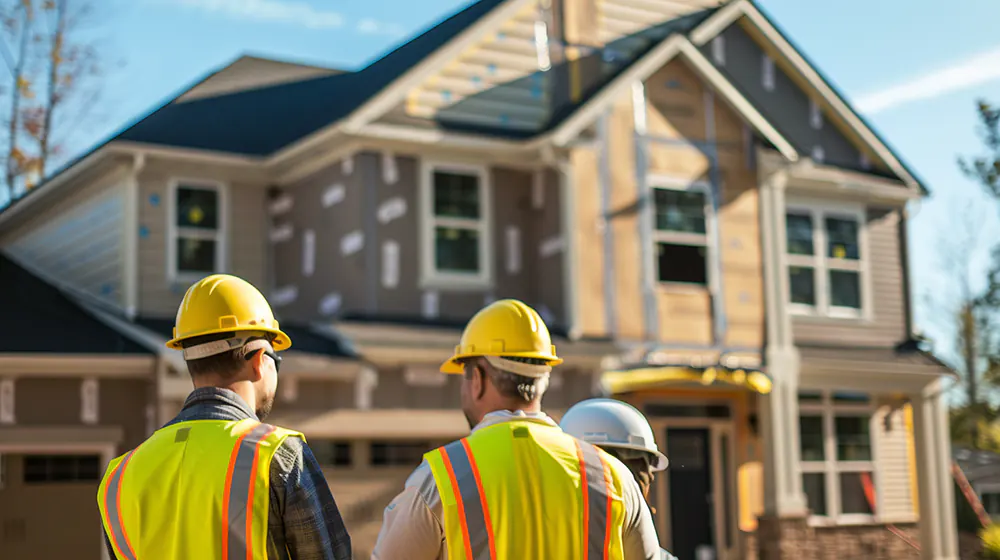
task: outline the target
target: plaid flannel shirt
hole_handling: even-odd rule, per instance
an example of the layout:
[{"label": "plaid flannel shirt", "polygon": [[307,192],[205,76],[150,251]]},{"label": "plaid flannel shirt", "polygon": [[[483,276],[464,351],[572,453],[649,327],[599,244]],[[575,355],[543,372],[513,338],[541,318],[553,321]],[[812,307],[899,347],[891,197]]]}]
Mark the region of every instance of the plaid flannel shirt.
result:
[{"label": "plaid flannel shirt", "polygon": [[[351,540],[322,471],[310,448],[299,438],[287,438],[275,453],[270,469],[270,507],[268,525],[268,558],[272,560],[352,560]],[[181,412],[166,425],[194,420],[228,420],[257,419],[256,413],[235,392],[218,388],[200,388],[194,390],[186,400]],[[105,538],[111,559],[116,557],[106,534]]]}]

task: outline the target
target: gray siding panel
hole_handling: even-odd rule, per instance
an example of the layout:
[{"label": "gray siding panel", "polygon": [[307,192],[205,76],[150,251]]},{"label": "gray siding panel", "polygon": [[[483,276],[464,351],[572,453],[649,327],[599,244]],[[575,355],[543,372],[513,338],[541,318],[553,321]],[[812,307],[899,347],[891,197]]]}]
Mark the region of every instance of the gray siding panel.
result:
[{"label": "gray siding panel", "polygon": [[[363,202],[360,179],[369,164],[368,158],[357,157],[351,173],[345,174],[341,162],[300,182],[283,189],[281,196],[291,197],[291,208],[285,212],[271,216],[272,229],[290,225],[293,233],[289,240],[272,242],[272,260],[274,264],[274,293],[287,290],[297,294],[283,305],[276,301],[276,312],[286,319],[311,320],[327,317],[363,306],[365,243],[361,211]],[[311,276],[304,275],[304,233],[311,230],[314,235],[314,268]],[[350,235],[355,241],[360,234],[362,246],[358,251],[345,237]],[[344,247],[355,252],[345,255]]]},{"label": "gray siding panel", "polygon": [[45,276],[65,282],[90,295],[117,306],[124,306],[123,282],[125,261],[125,174],[113,171],[67,197],[52,203],[50,207],[3,240],[4,249],[11,255]]},{"label": "gray siding panel", "polygon": [[[536,307],[554,324],[563,324],[563,304],[560,208],[558,176],[553,172],[545,173],[541,208],[533,208],[533,177],[532,172],[502,168],[489,169],[492,187],[494,289],[424,289],[420,284],[421,219],[420,212],[420,159],[414,156],[364,152],[352,156],[351,174],[345,174],[342,161],[302,182],[285,188],[280,196],[292,198],[291,208],[272,219],[276,228],[290,224],[294,232],[291,239],[274,245],[275,290],[294,295],[286,305],[277,306],[283,317],[305,320],[326,320],[345,315],[394,318],[419,318],[425,315],[425,299],[436,300],[436,311],[425,316],[428,320],[466,321],[489,301],[506,297],[518,298]],[[303,233],[311,229],[315,235],[315,262],[313,274],[307,278],[302,271]],[[520,263],[514,270],[507,266],[509,249],[506,231],[514,227],[518,232]],[[352,234],[363,237],[363,247],[349,255],[343,255],[343,240]],[[342,189],[335,205],[325,206],[322,199],[330,189]],[[387,182],[386,164],[395,165],[395,180]],[[340,306],[324,305],[324,300],[334,297]]]},{"label": "gray siding panel", "polygon": [[807,156],[811,155],[815,146],[821,146],[825,155],[824,162],[846,168],[857,169],[861,167],[859,150],[829,122],[823,122],[820,129],[813,128],[810,123],[810,99],[776,64],[774,72],[774,88],[770,92],[763,86],[763,66],[764,52],[752,38],[738,25],[732,25],[721,33],[725,52],[724,64],[719,65],[713,60],[712,45],[711,41],[701,47],[702,53],[720,69],[768,121],[772,123],[799,152]]},{"label": "gray siding panel", "polygon": [[906,338],[906,300],[903,288],[903,264],[898,230],[901,226],[899,210],[869,209],[867,213],[868,261],[870,278],[867,283],[871,292],[870,300],[873,306],[871,321],[793,317],[794,336],[797,343],[820,343],[836,345],[884,346],[896,344]]},{"label": "gray siding panel", "polygon": [[266,241],[265,184],[258,178],[237,173],[217,165],[183,163],[161,160],[147,160],[147,164],[139,179],[139,310],[141,315],[158,316],[173,316],[190,282],[186,281],[171,282],[168,278],[167,266],[169,187],[170,181],[176,177],[192,180],[217,181],[226,185],[228,205],[226,212],[228,228],[225,238],[227,261],[224,271],[244,278],[266,293],[267,284]]}]

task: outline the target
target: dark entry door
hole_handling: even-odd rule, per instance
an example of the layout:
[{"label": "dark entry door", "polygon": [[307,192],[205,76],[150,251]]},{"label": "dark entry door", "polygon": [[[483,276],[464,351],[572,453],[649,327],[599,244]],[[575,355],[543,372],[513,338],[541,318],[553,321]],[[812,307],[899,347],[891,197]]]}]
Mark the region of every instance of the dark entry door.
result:
[{"label": "dark entry door", "polygon": [[712,470],[710,448],[710,433],[708,429],[669,428],[666,435],[667,455],[670,461],[668,469],[672,547],[671,552],[681,560],[696,560],[696,549],[702,546],[715,547],[712,524]]}]

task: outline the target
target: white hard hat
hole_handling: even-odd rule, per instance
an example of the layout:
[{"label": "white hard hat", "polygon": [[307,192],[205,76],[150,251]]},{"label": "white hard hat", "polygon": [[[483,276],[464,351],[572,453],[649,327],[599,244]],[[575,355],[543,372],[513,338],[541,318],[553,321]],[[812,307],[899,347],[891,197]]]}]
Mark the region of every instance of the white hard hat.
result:
[{"label": "white hard hat", "polygon": [[652,429],[643,414],[633,406],[621,401],[605,398],[594,398],[579,402],[573,406],[563,415],[560,425],[564,432],[594,445],[604,448],[630,449],[647,452],[657,457],[652,466],[654,471],[660,471],[666,468],[668,464],[667,457],[658,450]]}]

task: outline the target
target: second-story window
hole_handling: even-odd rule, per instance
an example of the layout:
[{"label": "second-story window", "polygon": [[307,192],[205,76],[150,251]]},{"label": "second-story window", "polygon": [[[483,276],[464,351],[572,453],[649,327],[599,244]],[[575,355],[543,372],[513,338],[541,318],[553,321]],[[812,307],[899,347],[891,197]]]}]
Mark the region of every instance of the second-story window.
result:
[{"label": "second-story window", "polygon": [[699,184],[676,188],[659,186],[666,181],[654,181],[653,197],[655,208],[654,231],[655,254],[658,282],[708,285],[708,256],[709,252],[708,217],[711,209],[707,187]]},{"label": "second-story window", "polygon": [[491,270],[489,236],[489,214],[490,210],[487,172],[483,168],[453,165],[427,164],[424,171],[423,183],[424,209],[424,259],[423,273],[425,283],[435,283],[465,285],[481,285],[489,282]]},{"label": "second-story window", "polygon": [[223,270],[224,241],[224,192],[220,185],[183,182],[176,182],[172,188],[168,246],[169,262],[168,274],[173,279],[196,278]]},{"label": "second-story window", "polygon": [[842,317],[860,317],[864,308],[863,275],[865,270],[862,237],[864,222],[862,211],[847,209],[824,209],[790,206],[786,214],[786,229],[790,308],[793,313]]}]

